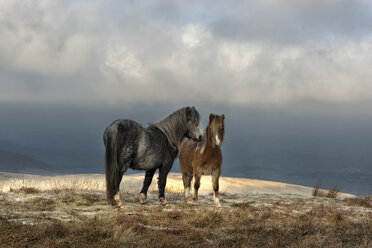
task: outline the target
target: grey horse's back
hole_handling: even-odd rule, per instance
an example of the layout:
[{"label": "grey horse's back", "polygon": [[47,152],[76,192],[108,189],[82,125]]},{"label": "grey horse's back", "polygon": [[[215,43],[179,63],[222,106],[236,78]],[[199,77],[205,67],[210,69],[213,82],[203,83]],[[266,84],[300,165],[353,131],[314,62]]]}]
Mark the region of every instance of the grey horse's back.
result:
[{"label": "grey horse's back", "polygon": [[138,123],[132,120],[122,119],[118,119],[120,120],[116,120],[113,122],[105,129],[103,138],[104,138],[105,145],[109,138],[113,139],[117,142],[119,142],[121,138],[126,138],[123,136],[138,136],[139,133],[143,130],[142,126]]}]

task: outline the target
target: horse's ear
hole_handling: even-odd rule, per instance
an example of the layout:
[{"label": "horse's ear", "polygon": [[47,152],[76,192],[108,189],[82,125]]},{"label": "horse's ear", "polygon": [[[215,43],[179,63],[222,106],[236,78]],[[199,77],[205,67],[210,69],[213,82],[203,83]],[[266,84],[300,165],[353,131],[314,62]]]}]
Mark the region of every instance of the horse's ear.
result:
[{"label": "horse's ear", "polygon": [[209,117],[210,123],[215,117],[215,115],[211,113]]},{"label": "horse's ear", "polygon": [[222,119],[223,122],[225,119],[225,115],[223,113],[221,117]]},{"label": "horse's ear", "polygon": [[191,111],[190,107],[186,107],[186,116],[187,120],[190,120],[191,118]]}]

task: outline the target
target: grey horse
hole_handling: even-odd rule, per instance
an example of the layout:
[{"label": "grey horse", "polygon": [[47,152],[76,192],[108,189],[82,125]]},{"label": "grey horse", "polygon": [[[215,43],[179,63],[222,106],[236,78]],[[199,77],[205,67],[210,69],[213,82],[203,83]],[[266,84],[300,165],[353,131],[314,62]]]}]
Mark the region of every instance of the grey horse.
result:
[{"label": "grey horse", "polygon": [[106,188],[107,192],[107,199],[110,204],[122,208],[122,204],[120,200],[119,193],[120,183],[124,174],[128,168],[136,170],[145,170],[146,174],[140,196],[140,203],[146,203],[147,192],[155,172],[159,167],[158,189],[159,187],[159,200],[162,205],[166,205],[165,190],[167,176],[178,153],[178,148],[183,138],[187,137],[197,141],[202,140],[202,131],[200,127],[200,117],[198,111],[193,107],[185,107],[176,111],[158,123],[151,124],[146,128],[142,127],[139,123],[131,120],[117,120],[107,127],[104,133],[103,137],[106,150],[105,159]]}]

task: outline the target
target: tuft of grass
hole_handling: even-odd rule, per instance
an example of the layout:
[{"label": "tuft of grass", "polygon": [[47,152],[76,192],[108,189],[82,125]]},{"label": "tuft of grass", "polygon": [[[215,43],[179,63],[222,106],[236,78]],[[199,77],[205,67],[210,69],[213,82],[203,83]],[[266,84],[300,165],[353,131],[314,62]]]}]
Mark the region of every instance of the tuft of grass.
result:
[{"label": "tuft of grass", "polygon": [[348,205],[353,206],[358,206],[368,208],[372,208],[372,196],[365,196],[367,197],[362,197],[350,198],[346,200],[348,204]]},{"label": "tuft of grass", "polygon": [[182,213],[181,213],[178,211],[169,211],[167,214],[167,216],[169,219],[176,220],[180,219],[182,217]]},{"label": "tuft of grass", "polygon": [[340,191],[339,187],[337,186],[335,186],[331,188],[328,192],[326,196],[326,197],[331,198],[335,198],[339,195]]},{"label": "tuft of grass", "polygon": [[223,221],[223,217],[221,213],[217,211],[209,211],[205,212],[200,212],[196,215],[191,223],[194,227],[204,228],[209,227],[207,228],[212,228],[217,226]]},{"label": "tuft of grass", "polygon": [[314,187],[312,192],[312,196],[317,197],[325,197],[325,195],[326,195],[324,190],[322,189],[320,188],[322,188],[322,184],[321,183],[317,183]]},{"label": "tuft of grass", "polygon": [[253,202],[242,202],[240,203],[233,203],[232,206],[238,208],[243,209],[241,210],[254,211],[257,210],[250,204]]},{"label": "tuft of grass", "polygon": [[99,203],[106,203],[105,198],[103,194],[99,194],[82,192],[71,192],[68,194],[61,194],[59,198],[58,196],[58,201],[68,205],[83,206],[90,206]]},{"label": "tuft of grass", "polygon": [[56,206],[56,202],[54,199],[50,199],[41,197],[35,197],[37,198],[32,198],[21,202],[23,208],[25,208],[31,210],[47,211],[54,210]]},{"label": "tuft of grass", "polygon": [[23,186],[19,188],[10,188],[10,192],[16,193],[31,194],[37,194],[41,192],[40,190],[33,187],[29,187]]},{"label": "tuft of grass", "polygon": [[314,196],[319,196],[320,191],[321,187],[321,185],[322,184],[318,183],[314,186],[312,193],[312,196],[316,197]]},{"label": "tuft of grass", "polygon": [[332,213],[328,216],[330,220],[330,222],[336,224],[334,225],[338,225],[342,223],[345,219],[345,218],[342,212],[338,211],[334,211],[336,212]]},{"label": "tuft of grass", "polygon": [[312,196],[316,197],[320,197],[335,198],[339,195],[340,191],[339,187],[337,186],[332,187],[330,190],[321,189],[323,188],[323,185],[321,183],[317,183],[314,187],[312,192]]}]

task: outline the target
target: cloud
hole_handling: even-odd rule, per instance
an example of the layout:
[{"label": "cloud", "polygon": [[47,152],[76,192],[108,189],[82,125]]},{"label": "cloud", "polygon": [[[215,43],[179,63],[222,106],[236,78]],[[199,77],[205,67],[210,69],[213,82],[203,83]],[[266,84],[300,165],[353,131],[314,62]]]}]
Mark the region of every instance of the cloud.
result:
[{"label": "cloud", "polygon": [[225,2],[221,1],[133,1],[12,1],[2,0],[0,4],[0,101],[47,102],[103,103],[121,104],[128,102],[169,102],[178,103],[201,102],[240,103],[283,102],[313,99],[323,101],[355,101],[372,99],[372,72],[368,66],[372,61],[372,10],[370,2],[362,0],[346,1],[321,0],[311,1],[286,1],[278,0]]},{"label": "cloud", "polygon": [[330,0],[316,0],[312,1],[302,0],[297,1],[267,0],[262,1],[236,1],[233,8],[214,22],[211,26],[215,35],[234,39],[251,40],[257,40],[261,42],[291,44],[302,42],[317,41],[334,37],[338,39],[347,39],[351,37],[364,36],[369,33],[372,26],[371,5],[368,1],[358,0],[342,0],[338,1]]}]

